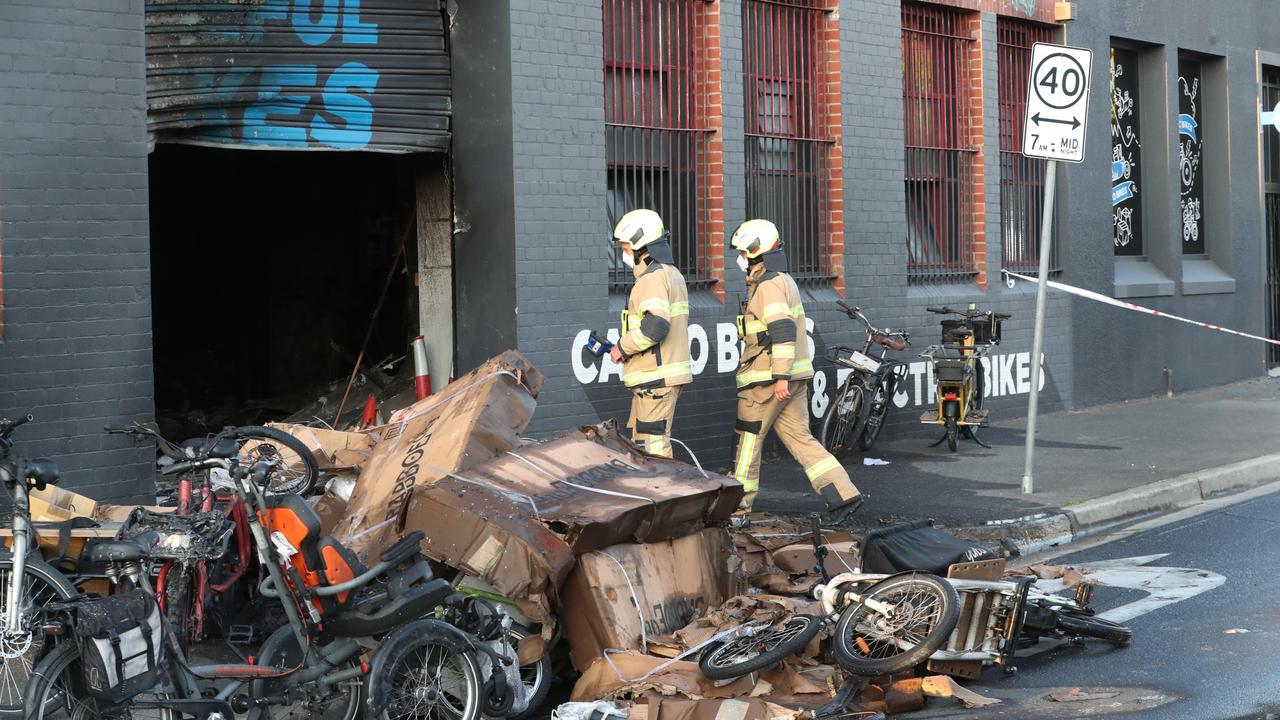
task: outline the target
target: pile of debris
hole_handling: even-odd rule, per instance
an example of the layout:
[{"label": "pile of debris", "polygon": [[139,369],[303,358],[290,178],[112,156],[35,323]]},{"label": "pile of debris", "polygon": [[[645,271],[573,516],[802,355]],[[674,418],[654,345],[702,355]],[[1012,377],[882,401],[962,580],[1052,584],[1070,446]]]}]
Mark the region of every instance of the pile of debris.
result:
[{"label": "pile of debris", "polygon": [[[310,447],[329,480],[317,507],[326,531],[367,560],[408,531],[423,530],[423,550],[441,573],[461,586],[504,600],[517,620],[536,629],[519,647],[523,663],[541,657],[559,632],[567,641],[569,659],[579,675],[562,716],[581,702],[609,701],[633,718],[717,716],[721,703],[742,703],[742,719],[788,717],[826,705],[858,702],[868,709],[901,711],[923,703],[923,694],[958,693],[941,680],[892,678],[870,682],[854,679],[821,654],[818,639],[779,666],[730,681],[711,681],[699,671],[697,656],[704,647],[747,623],[781,624],[794,615],[819,613],[809,594],[818,577],[808,529],[781,519],[756,518],[749,530],[731,532],[726,525],[744,493],[740,483],[697,466],[647,455],[627,440],[612,422],[578,428],[538,443],[520,438],[532,417],[544,377],[519,353],[510,350],[429,397],[393,413],[385,424],[359,433],[279,424]],[[860,563],[858,543],[851,534],[825,533],[828,566],[837,571],[852,570]]]}]

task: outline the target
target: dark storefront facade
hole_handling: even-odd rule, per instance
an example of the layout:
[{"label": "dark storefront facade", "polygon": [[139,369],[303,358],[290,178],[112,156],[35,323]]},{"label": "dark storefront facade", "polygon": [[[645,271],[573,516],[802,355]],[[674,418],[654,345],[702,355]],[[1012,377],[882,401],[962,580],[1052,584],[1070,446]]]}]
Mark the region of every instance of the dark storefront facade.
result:
[{"label": "dark storefront facade", "polygon": [[[739,221],[762,214],[778,222],[803,292],[815,354],[861,341],[861,333],[834,305],[838,298],[863,307],[876,324],[911,330],[910,366],[888,433],[928,432],[915,421],[931,400],[930,365],[912,355],[938,338],[929,305],[977,306],[1014,314],[988,364],[988,405],[996,418],[1022,415],[1029,392],[1034,285],[1002,283],[1002,267],[1034,274],[1046,167],[1019,154],[1028,56],[1034,41],[1065,41],[1094,50],[1087,161],[1060,169],[1052,274],[1062,282],[1161,310],[1272,337],[1280,335],[1280,129],[1259,123],[1280,99],[1280,42],[1262,36],[1280,12],[1262,0],[1214,13],[1194,1],[1075,3],[1075,20],[1058,24],[1050,0],[473,0],[444,6],[407,0],[271,0],[259,3],[134,0],[110,11],[79,10],[69,2],[0,5],[0,250],[3,254],[4,340],[0,347],[0,412],[37,412],[23,449],[58,457],[71,485],[104,498],[144,499],[150,487],[150,452],[101,435],[101,425],[158,416],[213,424],[221,408],[259,406],[265,420],[323,380],[347,373],[393,259],[405,248],[370,356],[400,353],[415,333],[427,336],[437,384],[507,347],[519,347],[548,377],[530,434],[541,435],[627,412],[619,368],[582,350],[590,329],[616,334],[628,278],[607,243],[613,220],[635,205],[656,207],[670,225],[690,290],[694,385],[683,397],[674,433],[719,468],[731,454],[737,338],[734,315],[745,290],[725,241]],[[1070,408],[1163,393],[1168,368],[1178,391],[1261,375],[1280,361],[1262,345],[1050,293],[1041,408]],[[842,374],[820,359],[810,411],[820,415]]]},{"label": "dark storefront facade", "polygon": [[[691,287],[691,338],[696,382],[683,396],[675,433],[724,467],[733,443],[733,371],[738,355],[734,311],[745,290],[725,244],[736,223],[763,213],[779,223],[803,292],[818,358],[831,346],[861,343],[861,332],[834,307],[839,297],[863,307],[876,324],[910,329],[910,376],[900,389],[890,433],[929,432],[916,420],[931,401],[930,366],[911,354],[938,339],[937,321],[926,305],[978,306],[1014,314],[987,366],[988,405],[996,418],[1024,415],[1030,382],[1034,284],[1004,285],[1002,267],[1035,275],[1046,164],[1020,156],[1029,46],[1038,41],[1067,42],[1094,50],[1087,162],[1061,168],[1051,271],[1059,281],[1184,316],[1275,337],[1275,272],[1264,278],[1270,243],[1258,175],[1261,142],[1257,114],[1271,41],[1258,31],[1280,19],[1280,11],[1261,1],[1218,14],[1199,3],[1075,3],[1071,22],[1055,22],[1055,3],[1042,0],[694,2],[484,0],[460,5],[452,20],[456,83],[476,90],[456,100],[458,283],[463,287],[494,271],[513,296],[483,307],[459,306],[459,323],[482,319],[499,330],[492,336],[459,340],[459,363],[466,367],[513,338],[550,377],[532,431],[546,432],[628,410],[617,366],[582,352],[589,329],[616,330],[626,282],[606,244],[612,219],[637,203],[665,214]],[[1042,409],[1062,409],[1148,396],[1164,390],[1168,368],[1179,391],[1262,375],[1269,365],[1266,347],[1051,292],[1043,363]],[[842,374],[820,360],[810,410],[820,415]],[[1128,68],[1112,82],[1112,59]]]}]

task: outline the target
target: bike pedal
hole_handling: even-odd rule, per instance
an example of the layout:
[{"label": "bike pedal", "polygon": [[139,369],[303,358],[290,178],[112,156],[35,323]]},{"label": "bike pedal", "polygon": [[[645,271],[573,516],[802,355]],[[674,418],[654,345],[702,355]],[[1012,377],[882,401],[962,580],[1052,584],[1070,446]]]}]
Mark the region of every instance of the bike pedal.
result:
[{"label": "bike pedal", "polygon": [[253,625],[230,625],[226,632],[226,642],[232,645],[246,645],[252,643],[254,635]]}]

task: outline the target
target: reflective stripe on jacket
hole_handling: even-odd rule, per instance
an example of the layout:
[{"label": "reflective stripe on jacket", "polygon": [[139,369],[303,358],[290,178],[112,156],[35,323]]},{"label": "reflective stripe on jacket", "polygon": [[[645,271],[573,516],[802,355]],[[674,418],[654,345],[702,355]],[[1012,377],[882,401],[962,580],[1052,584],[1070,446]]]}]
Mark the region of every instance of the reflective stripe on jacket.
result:
[{"label": "reflective stripe on jacket", "polygon": [[630,292],[627,307],[622,313],[619,344],[625,356],[623,371],[623,383],[630,388],[683,385],[692,382],[692,367],[689,350],[688,335],[689,303],[684,277],[674,266],[647,259],[647,265],[635,267],[636,283]]},{"label": "reflective stripe on jacket", "polygon": [[747,280],[749,295],[744,312],[738,321],[743,344],[742,360],[736,376],[736,384],[739,390],[782,380],[802,380],[812,378],[814,373],[807,332],[804,310],[797,285],[790,275],[758,267]]}]

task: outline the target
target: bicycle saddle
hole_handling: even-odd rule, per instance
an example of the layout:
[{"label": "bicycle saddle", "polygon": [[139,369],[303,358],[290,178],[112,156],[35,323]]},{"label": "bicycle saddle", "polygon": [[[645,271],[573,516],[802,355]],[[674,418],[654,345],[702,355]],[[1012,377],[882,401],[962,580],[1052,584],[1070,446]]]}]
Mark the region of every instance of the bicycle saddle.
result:
[{"label": "bicycle saddle", "polygon": [[87,561],[92,562],[128,562],[141,560],[146,554],[146,549],[137,543],[129,541],[106,541],[93,544],[86,549]]},{"label": "bicycle saddle", "polygon": [[148,530],[125,540],[120,538],[118,534],[115,540],[94,543],[86,549],[84,559],[90,562],[128,562],[137,561],[148,557],[151,550],[160,540],[160,534],[154,530]]}]

